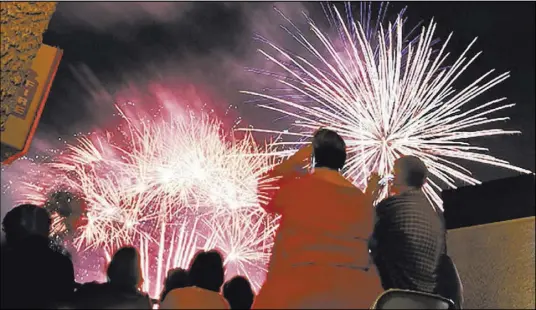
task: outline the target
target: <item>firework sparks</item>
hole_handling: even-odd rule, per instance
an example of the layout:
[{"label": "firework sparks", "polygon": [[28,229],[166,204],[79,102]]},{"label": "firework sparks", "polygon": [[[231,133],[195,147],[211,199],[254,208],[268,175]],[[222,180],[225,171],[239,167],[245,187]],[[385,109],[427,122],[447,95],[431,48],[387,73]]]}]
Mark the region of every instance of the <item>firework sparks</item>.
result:
[{"label": "firework sparks", "polygon": [[382,175],[390,174],[394,160],[402,155],[414,155],[422,159],[427,165],[431,174],[424,190],[429,199],[442,208],[442,204],[438,193],[441,189],[440,183],[455,189],[457,180],[472,184],[480,184],[470,171],[454,161],[461,160],[481,163],[509,169],[524,173],[530,172],[484,153],[488,149],[470,145],[466,139],[489,136],[515,134],[520,132],[500,129],[479,129],[481,125],[505,121],[509,117],[489,117],[493,113],[514,106],[514,104],[503,104],[506,98],[497,99],[469,109],[466,103],[509,77],[507,72],[487,80],[494,70],[488,72],[460,91],[456,91],[452,85],[480,53],[471,58],[467,56],[474,40],[452,65],[444,66],[448,55],[446,48],[451,36],[444,43],[437,54],[432,48],[436,23],[432,21],[428,27],[424,27],[416,40],[408,41],[404,35],[402,16],[385,28],[380,24],[376,33],[377,41],[370,37],[371,27],[349,18],[347,23],[334,6],[331,11],[336,20],[338,45],[309,19],[309,27],[320,44],[315,45],[300,32],[292,35],[301,45],[307,48],[309,55],[295,55],[269,42],[276,55],[260,50],[262,54],[282,69],[288,76],[278,81],[295,92],[293,97],[246,91],[246,93],[269,100],[270,104],[260,104],[261,107],[279,112],[295,120],[291,131],[274,133],[302,138],[311,136],[312,132],[321,126],[333,129],[345,137],[349,155],[345,174],[363,189],[369,171],[377,171]]},{"label": "firework sparks", "polygon": [[226,254],[225,261],[227,272],[234,272],[240,274],[249,274],[248,278],[256,290],[260,289],[269,259],[273,243],[273,238],[276,232],[279,217],[275,217],[259,210],[243,210],[234,213],[230,216],[225,216],[214,219],[210,226],[215,228],[215,244]]},{"label": "firework sparks", "polygon": [[[221,124],[202,113],[169,117],[132,117],[136,111],[124,111],[118,108],[123,121],[116,131],[79,138],[76,144],[67,146],[66,150],[50,162],[38,165],[54,182],[47,186],[33,182],[23,182],[23,202],[46,203],[49,192],[58,192],[58,188],[82,197],[85,204],[83,225],[78,226],[72,242],[79,251],[103,251],[107,259],[119,246],[134,245],[141,251],[144,287],[153,297],[158,295],[167,270],[176,267],[186,267],[195,252],[202,249],[217,248],[232,262],[240,262],[241,268],[235,268],[228,276],[239,274],[248,276],[249,270],[263,269],[277,220],[267,221],[267,215],[262,215],[259,205],[268,196],[263,192],[273,189],[272,180],[263,178],[264,173],[274,165],[277,159],[263,153],[263,147],[257,145],[249,133],[241,140],[225,134]],[[56,228],[63,230],[69,222],[67,213],[56,212]],[[223,235],[222,227],[241,227],[232,231],[233,236]],[[259,231],[261,223],[269,233]],[[130,109],[137,110],[136,105],[129,103]],[[235,226],[226,225],[230,221]]]}]

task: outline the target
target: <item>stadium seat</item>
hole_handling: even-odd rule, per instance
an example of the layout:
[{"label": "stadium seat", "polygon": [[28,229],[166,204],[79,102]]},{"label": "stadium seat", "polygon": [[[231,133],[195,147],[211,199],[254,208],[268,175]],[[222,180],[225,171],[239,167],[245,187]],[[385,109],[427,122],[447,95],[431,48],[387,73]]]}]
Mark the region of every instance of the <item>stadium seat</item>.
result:
[{"label": "stadium seat", "polygon": [[371,309],[446,309],[456,309],[454,303],[450,300],[437,295],[408,290],[391,289],[386,291],[377,298]]}]

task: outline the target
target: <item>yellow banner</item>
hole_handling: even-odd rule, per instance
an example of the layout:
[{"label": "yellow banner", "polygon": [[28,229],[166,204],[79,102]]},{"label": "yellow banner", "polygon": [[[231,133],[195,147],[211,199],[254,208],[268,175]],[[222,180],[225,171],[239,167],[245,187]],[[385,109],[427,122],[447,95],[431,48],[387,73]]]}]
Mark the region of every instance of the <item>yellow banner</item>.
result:
[{"label": "yellow banner", "polygon": [[[18,158],[27,152],[36,129],[41,115],[62,56],[63,51],[57,48],[42,44],[33,62],[26,81],[24,85],[19,89],[14,101],[11,111],[5,123],[4,129],[1,133],[1,143],[7,145],[20,151],[14,157]],[[11,161],[15,158],[11,158],[5,161]]]}]

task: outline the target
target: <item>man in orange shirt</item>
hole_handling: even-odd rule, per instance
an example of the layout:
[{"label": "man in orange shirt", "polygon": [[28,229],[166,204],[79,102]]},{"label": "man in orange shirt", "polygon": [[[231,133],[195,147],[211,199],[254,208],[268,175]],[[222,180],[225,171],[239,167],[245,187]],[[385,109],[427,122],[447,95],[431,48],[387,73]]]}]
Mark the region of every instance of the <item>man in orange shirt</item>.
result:
[{"label": "man in orange shirt", "polygon": [[[346,160],[345,142],[337,133],[322,128],[314,135],[313,142],[273,169],[270,173],[270,177],[280,177],[278,190],[268,204],[264,207],[266,211],[280,214],[282,218],[273,249],[266,280],[253,305],[253,309],[276,308],[354,308],[369,308],[382,290],[379,278],[368,252],[367,239],[372,232],[373,220],[372,194],[366,195],[342,176],[340,172]],[[310,173],[304,173],[303,168],[312,157],[314,162],[314,170]]]}]

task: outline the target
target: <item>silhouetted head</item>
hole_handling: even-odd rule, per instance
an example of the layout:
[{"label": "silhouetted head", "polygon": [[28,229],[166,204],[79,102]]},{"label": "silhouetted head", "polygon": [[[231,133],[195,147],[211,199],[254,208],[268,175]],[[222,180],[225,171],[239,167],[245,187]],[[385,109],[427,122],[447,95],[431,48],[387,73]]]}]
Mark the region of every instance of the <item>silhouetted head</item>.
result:
[{"label": "silhouetted head", "polygon": [[216,292],[220,292],[222,286],[224,281],[224,270],[222,257],[215,249],[207,252],[202,251],[197,253],[192,261],[189,272],[189,276],[191,285],[195,286]]},{"label": "silhouetted head", "polygon": [[240,276],[236,276],[224,284],[223,293],[224,296],[227,300],[232,310],[233,309],[250,309],[253,303],[255,296],[249,282],[245,277]]},{"label": "silhouetted head", "polygon": [[176,268],[168,271],[163,292],[162,292],[160,300],[163,301],[166,296],[171,290],[180,288],[189,287],[189,276],[187,271],[181,268]]},{"label": "silhouetted head", "polygon": [[413,156],[403,156],[396,160],[394,164],[394,168],[393,172],[394,176],[393,183],[393,187],[400,189],[401,188],[407,188],[420,189],[425,185],[428,174],[428,170],[424,162],[417,157]]},{"label": "silhouetted head", "polygon": [[312,141],[313,149],[313,154],[316,168],[326,168],[334,170],[339,170],[343,168],[346,160],[346,146],[344,140],[334,131],[326,129],[320,129],[315,134]]},{"label": "silhouetted head", "polygon": [[136,248],[131,247],[123,247],[115,253],[108,267],[107,272],[108,281],[114,285],[135,289],[139,289],[143,281],[141,268],[140,256]]},{"label": "silhouetted head", "polygon": [[29,204],[21,205],[14,208],[5,215],[2,224],[2,229],[4,230],[7,243],[12,245],[31,235],[36,235],[47,238],[50,232],[51,220],[49,213],[43,208]]}]

